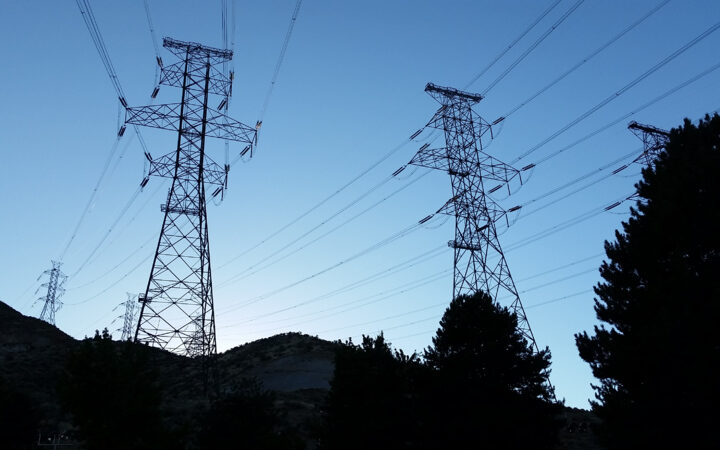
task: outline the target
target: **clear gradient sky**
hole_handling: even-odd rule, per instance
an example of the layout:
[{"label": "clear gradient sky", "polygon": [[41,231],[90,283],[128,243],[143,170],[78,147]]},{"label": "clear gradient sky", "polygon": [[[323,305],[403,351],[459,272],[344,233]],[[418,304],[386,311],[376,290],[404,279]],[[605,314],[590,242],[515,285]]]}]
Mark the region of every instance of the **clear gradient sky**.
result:
[{"label": "clear gradient sky", "polygon": [[[409,352],[427,347],[452,291],[451,221],[439,216],[402,238],[292,287],[285,287],[347,259],[435,211],[451,196],[447,174],[407,169],[390,182],[380,183],[409,160],[421,144],[439,136],[426,132],[411,142],[407,138],[430,118],[438,105],[422,91],[427,81],[463,88],[547,8],[553,1],[304,1],[262,128],[258,148],[252,160],[234,165],[224,202],[210,205],[209,218],[219,350],[284,331],[300,331],[327,339],[357,338],[383,330],[393,345]],[[3,52],[0,89],[2,134],[0,298],[25,314],[38,316],[42,305],[32,306],[38,277],[63,250],[112,149],[118,125],[118,101],[74,1],[3,1],[0,28]],[[720,108],[720,70],[716,70],[588,139],[537,165],[514,195],[496,197],[503,207],[523,206],[500,238],[539,345],[552,349],[552,381],[569,406],[587,407],[593,380],[588,366],[578,357],[572,334],[594,327],[592,286],[597,283],[604,242],[627,216],[630,202],[574,222],[570,220],[632,194],[641,166],[632,165],[612,175],[642,143],[625,128],[629,119],[668,128]],[[62,263],[69,279],[56,325],[78,339],[106,326],[123,311],[111,310],[131,293],[144,291],[162,218],[159,207],[168,187],[167,180],[153,178],[84,266],[142,180],[145,160],[137,139],[128,130],[112,160],[92,207]],[[497,126],[487,152],[509,163],[613,94],[720,20],[720,1],[672,0],[634,29]],[[488,93],[476,110],[490,122],[505,114],[663,1],[659,0],[587,0]],[[236,75],[230,114],[251,126],[258,119],[295,1],[234,1]],[[518,168],[538,161],[658,97],[720,61],[718,30],[517,163]],[[96,18],[130,105],[148,105],[155,78],[154,52],[142,1],[92,1]],[[221,47],[221,2],[153,0],[150,5],[157,34]],[[481,92],[576,2],[564,0],[468,90]],[[403,142],[404,146],[332,199],[272,239],[265,238],[338,189]],[[173,150],[173,133],[147,129],[142,132],[153,156]],[[423,254],[412,266],[361,285],[352,284]],[[180,91],[163,85],[158,102],[178,102]],[[212,142],[208,151],[215,160],[224,160],[223,142]],[[550,195],[538,197],[586,174],[593,175]],[[264,269],[264,265],[301,247],[298,251]],[[338,215],[334,214],[373,188],[371,192]],[[231,145],[231,159],[243,148]]]}]

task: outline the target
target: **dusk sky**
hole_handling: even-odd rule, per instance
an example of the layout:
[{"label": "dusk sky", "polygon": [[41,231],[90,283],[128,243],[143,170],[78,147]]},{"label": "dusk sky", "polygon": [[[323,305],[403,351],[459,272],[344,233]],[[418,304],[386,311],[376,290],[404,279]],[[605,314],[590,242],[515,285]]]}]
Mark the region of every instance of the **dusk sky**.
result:
[{"label": "dusk sky", "polygon": [[[332,1],[304,0],[267,110],[253,157],[233,164],[224,201],[208,199],[218,351],[282,332],[298,331],[332,340],[382,332],[394,346],[409,352],[427,347],[452,293],[452,218],[439,215],[386,244],[376,246],[436,211],[451,197],[449,178],[444,172],[410,167],[391,178],[426,141],[441,147],[443,134],[427,129],[413,140],[408,139],[430,119],[439,105],[423,91],[427,81],[487,95],[474,109],[489,122],[505,116],[483,143],[487,153],[518,168],[536,164],[510,196],[502,189],[492,197],[505,208],[520,206],[499,236],[538,345],[552,350],[552,382],[569,406],[587,408],[593,380],[589,367],[578,356],[573,335],[596,325],[592,287],[598,282],[604,244],[627,217],[641,165],[631,163],[643,145],[626,127],[631,120],[667,129],[720,108],[720,1],[702,0],[562,0],[520,40],[512,44],[554,1]],[[39,316],[42,274],[70,243],[61,268],[68,277],[56,326],[77,338],[120,325],[118,304],[145,289],[162,219],[161,209],[170,181],[156,177],[136,196],[147,162],[131,127],[113,148],[124,114],[75,2],[46,1],[3,2],[0,26],[4,60],[0,86],[3,161],[0,165],[1,219],[0,299],[27,315]],[[228,24],[233,26],[235,80],[229,115],[251,126],[259,119],[296,1],[230,1]],[[130,106],[149,105],[156,75],[155,52],[142,1],[92,1],[96,19]],[[164,36],[222,48],[221,2],[149,1],[159,44]],[[173,151],[177,137],[170,131],[140,129],[154,157]],[[162,85],[157,103],[180,102],[180,89]],[[206,150],[215,161],[225,161],[224,142],[214,139]],[[74,240],[70,239],[99,179],[99,188]],[[231,143],[229,159],[234,160],[244,146]],[[510,44],[510,49],[480,77],[476,77]],[[165,63],[175,62],[171,53],[159,48]],[[565,78],[543,89],[572,68]]]}]

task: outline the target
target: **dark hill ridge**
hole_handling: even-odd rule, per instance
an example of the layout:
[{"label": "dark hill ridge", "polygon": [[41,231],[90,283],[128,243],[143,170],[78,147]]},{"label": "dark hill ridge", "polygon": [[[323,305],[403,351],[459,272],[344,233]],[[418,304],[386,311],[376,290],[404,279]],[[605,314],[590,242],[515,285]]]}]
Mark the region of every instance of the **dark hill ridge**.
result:
[{"label": "dark hill ridge", "polygon": [[[221,392],[233,391],[245,378],[254,377],[267,389],[276,392],[276,405],[290,426],[301,429],[319,417],[319,409],[327,393],[334,366],[333,357],[335,344],[318,338],[298,333],[285,333],[238,346],[218,355],[217,364]],[[67,355],[79,344],[77,340],[44,321],[23,315],[5,303],[0,302],[0,377],[33,400],[39,407],[42,416],[49,419],[45,422],[49,429],[61,429],[67,427],[69,418],[60,409],[56,394],[57,381],[64,367]],[[151,348],[164,400],[163,410],[169,418],[185,418],[186,412],[201,405],[205,399],[200,379],[201,369],[199,361]]]},{"label": "dark hill ridge", "polygon": [[[221,391],[232,391],[244,378],[255,377],[265,388],[275,392],[275,405],[289,428],[293,428],[309,441],[309,437],[320,420],[320,411],[328,391],[334,368],[334,350],[338,344],[300,333],[285,333],[244,344],[219,354],[217,364]],[[67,354],[77,346],[80,342],[55,327],[41,320],[23,315],[0,301],[0,376],[35,401],[46,419],[46,427],[51,430],[60,430],[69,427],[68,418],[59,407],[56,393],[57,379],[63,369]],[[201,368],[198,361],[152,348],[154,362],[163,392],[164,404],[163,408],[169,420],[180,419],[204,401],[203,391],[198,382]],[[562,431],[560,449],[600,449],[595,443],[590,431],[590,425],[598,420],[590,412],[568,407],[565,414],[568,424]]]}]

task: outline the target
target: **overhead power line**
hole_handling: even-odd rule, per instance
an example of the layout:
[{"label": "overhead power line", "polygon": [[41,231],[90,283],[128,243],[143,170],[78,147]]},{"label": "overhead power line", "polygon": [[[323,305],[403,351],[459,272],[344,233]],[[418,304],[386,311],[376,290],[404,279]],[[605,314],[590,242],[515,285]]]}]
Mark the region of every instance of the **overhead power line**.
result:
[{"label": "overhead power line", "polygon": [[492,82],[482,91],[483,97],[503,79],[539,45],[568,17],[585,1],[583,0],[579,0],[574,4],[547,30],[524,52],[512,63]]},{"label": "overhead power line", "polygon": [[398,232],[394,233],[386,238],[348,257],[334,264],[294,282],[288,284],[263,294],[250,299],[226,310],[228,312],[241,308],[265,299],[310,280],[315,278],[354,260],[385,246],[417,230],[421,226],[417,223],[414,224]]},{"label": "overhead power line", "polygon": [[569,129],[582,121],[644,80],[655,72],[716,31],[720,26],[720,22],[718,22],[690,41],[657,63],[617,91],[606,98],[569,123],[558,130],[547,138],[526,151],[516,158],[513,162],[519,161],[548,143]]},{"label": "overhead power line", "polygon": [[259,117],[259,123],[261,124],[268,107],[271,95],[272,95],[282,65],[299,12],[303,0],[297,0],[283,43],[278,59],[276,63],[270,85],[266,94]]},{"label": "overhead power line", "polygon": [[[546,301],[539,303],[527,305],[525,309],[531,309],[542,306],[552,303],[564,300],[575,297],[585,294],[593,292],[591,289],[587,289],[580,291]],[[405,339],[425,335],[429,335],[430,333],[434,333],[436,329],[428,330],[421,332],[415,333],[392,338],[393,342],[396,342]],[[357,338],[360,336],[353,336],[353,338]]]},{"label": "overhead power line", "polygon": [[[90,4],[88,0],[76,0],[77,4],[87,28],[105,69],[116,92],[120,102],[124,108],[128,108],[128,102],[108,52]],[[144,151],[148,151],[146,144],[136,124],[134,130]]]},{"label": "overhead power line", "polygon": [[385,154],[379,159],[326,197],[299,215],[252,246],[244,250],[229,260],[224,263],[219,265],[217,269],[224,267],[259,247],[289,228],[321,207],[334,198],[388,159],[421,134],[424,128],[417,130],[409,139],[404,140]]},{"label": "overhead power line", "polygon": [[638,19],[608,41],[583,58],[556,78],[503,115],[505,119],[516,112],[555,85],[613,44],[629,32],[635,28],[671,1],[669,0],[664,0],[651,9]]},{"label": "overhead power line", "polygon": [[[240,322],[225,326],[226,328],[253,322],[258,319],[271,316],[292,310],[315,303],[319,301],[328,299],[347,292],[407,270],[443,254],[447,252],[447,248],[444,244],[429,251],[422,253],[400,263],[391,266],[380,271],[376,272],[371,275],[342,286],[325,293],[293,304],[289,306],[264,313],[246,319]],[[293,318],[304,317],[302,316],[293,316]],[[283,321],[288,319],[281,319],[278,321]]]},{"label": "overhead power line", "polygon": [[[720,68],[720,62],[719,62],[657,96],[645,103],[635,108],[631,111],[600,127],[571,143],[537,160],[535,164],[538,165],[552,158],[610,128],[621,123],[625,124],[627,119],[638,113],[659,102],[666,99],[671,95],[697,81]],[[525,157],[521,155],[514,160],[515,162]]]},{"label": "overhead power line", "polygon": [[[230,279],[225,283],[229,284],[241,280],[272,266],[303,250],[309,246],[317,242],[365,214],[412,185],[428,174],[430,172],[425,172],[372,204],[326,232],[316,237],[302,245],[280,257],[260,267],[256,267],[261,263],[286,250],[291,246],[321,227],[351,207],[375,189],[368,191],[352,202],[339,210],[334,214],[289,243],[270,254],[257,263],[249,267]],[[380,184],[382,185],[386,183],[387,179]]]},{"label": "overhead power line", "polygon": [[473,84],[492,67],[511,49],[526,35],[544,18],[563,0],[554,0],[547,9],[546,9],[519,35],[505,48],[485,67],[477,74],[464,86],[463,90],[468,89]]}]

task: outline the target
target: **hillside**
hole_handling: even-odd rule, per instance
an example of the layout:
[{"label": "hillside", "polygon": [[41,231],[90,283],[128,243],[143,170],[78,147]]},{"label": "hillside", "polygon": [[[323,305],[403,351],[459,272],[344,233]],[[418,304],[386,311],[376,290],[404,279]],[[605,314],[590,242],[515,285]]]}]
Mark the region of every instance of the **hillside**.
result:
[{"label": "hillside", "polygon": [[[334,367],[334,349],[337,344],[299,333],[285,333],[238,346],[218,355],[217,370],[221,392],[231,392],[248,377],[255,377],[267,389],[274,392],[275,407],[283,419],[284,428],[291,429],[305,440],[312,449],[312,437],[320,422],[322,405],[329,389]],[[0,377],[33,400],[44,418],[43,428],[50,432],[69,429],[71,419],[59,408],[56,390],[58,378],[63,369],[67,354],[78,346],[79,342],[56,328],[38,319],[22,315],[4,303],[0,303]],[[202,406],[204,401],[203,390],[199,383],[201,368],[197,361],[152,348],[153,364],[157,371],[163,393],[163,410],[169,422],[186,420],[188,413]],[[565,414],[567,424],[561,434],[562,441],[559,449],[598,450],[589,427],[598,420],[588,411],[567,407]]]}]

